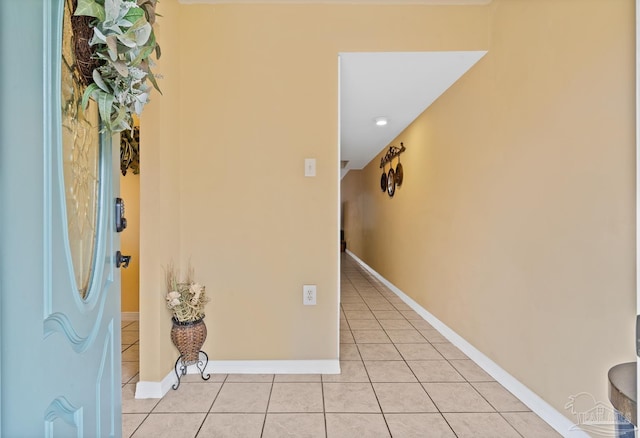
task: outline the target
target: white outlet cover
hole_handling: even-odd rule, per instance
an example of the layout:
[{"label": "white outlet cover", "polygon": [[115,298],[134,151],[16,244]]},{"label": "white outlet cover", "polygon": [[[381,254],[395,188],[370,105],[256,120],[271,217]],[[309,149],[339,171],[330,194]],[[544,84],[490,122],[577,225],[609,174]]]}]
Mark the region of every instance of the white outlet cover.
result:
[{"label": "white outlet cover", "polygon": [[303,304],[306,305],[316,305],[316,285],[304,285],[303,288]]}]

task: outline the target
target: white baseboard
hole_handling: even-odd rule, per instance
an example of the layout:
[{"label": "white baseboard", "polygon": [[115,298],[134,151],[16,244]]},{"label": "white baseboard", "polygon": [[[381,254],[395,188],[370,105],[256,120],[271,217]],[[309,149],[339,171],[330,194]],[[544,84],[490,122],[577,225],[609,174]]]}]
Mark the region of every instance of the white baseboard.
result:
[{"label": "white baseboard", "polygon": [[161,398],[168,392],[172,385],[176,383],[177,379],[174,371],[173,370],[159,382],[149,381],[139,381],[136,385],[135,399],[157,398]]},{"label": "white baseboard", "polygon": [[139,320],[139,312],[121,312],[121,320],[124,321],[135,321]]},{"label": "white baseboard", "polygon": [[[210,361],[205,371],[211,373],[236,374],[340,374],[340,369],[339,358],[332,360],[267,360],[263,361],[259,360],[251,361]],[[197,373],[194,365],[192,372]]]},{"label": "white baseboard", "polygon": [[570,420],[485,355],[403,292],[350,251],[346,249],[347,254],[386,286],[451,342],[497,381],[518,398],[534,412],[564,437],[577,438],[589,438],[588,434],[581,430]]},{"label": "white baseboard", "polygon": [[[339,358],[330,360],[283,360],[213,361],[209,361],[204,373],[213,374],[340,374]],[[173,368],[161,382],[141,381],[136,384],[135,399],[152,398],[162,398],[177,381]],[[187,369],[187,374],[199,374],[199,371],[195,365],[189,365]]]}]

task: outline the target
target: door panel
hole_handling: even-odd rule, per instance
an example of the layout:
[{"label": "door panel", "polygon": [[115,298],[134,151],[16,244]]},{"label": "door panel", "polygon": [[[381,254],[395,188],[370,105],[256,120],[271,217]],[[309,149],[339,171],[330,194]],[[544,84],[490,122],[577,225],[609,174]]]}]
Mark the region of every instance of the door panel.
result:
[{"label": "door panel", "polygon": [[[117,140],[100,134],[97,123],[90,124],[91,132],[74,133],[69,127],[82,117],[77,107],[78,95],[70,99],[68,86],[62,84],[62,40],[64,0],[24,0],[17,2],[0,1],[0,50],[4,60],[0,66],[0,203],[0,343],[2,350],[0,361],[0,435],[10,437],[104,437],[121,435],[121,416],[120,273],[115,267],[114,256],[120,241],[114,229],[114,202],[119,190]],[[63,148],[63,134],[69,136],[93,135],[99,142],[83,149],[81,138],[76,148]],[[91,220],[82,222],[83,211],[94,212]],[[69,232],[69,227],[86,226],[86,232]],[[95,196],[79,196],[83,189],[94,190]],[[98,172],[85,171],[92,159]],[[65,119],[62,107],[72,115]]]}]

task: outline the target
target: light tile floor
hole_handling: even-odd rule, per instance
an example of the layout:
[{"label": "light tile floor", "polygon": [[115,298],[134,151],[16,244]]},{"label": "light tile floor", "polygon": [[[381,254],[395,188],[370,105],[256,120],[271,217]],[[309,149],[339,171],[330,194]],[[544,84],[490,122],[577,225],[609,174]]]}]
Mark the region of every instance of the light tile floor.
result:
[{"label": "light tile floor", "polygon": [[146,437],[222,437],[273,438],[288,437],[361,438],[404,437],[543,438],[561,436],[454,346],[395,295],[347,256],[343,254],[341,273],[340,361],[341,375],[213,375],[205,383],[196,375],[186,376],[177,392],[172,390],[161,400],[134,400],[135,384],[138,380],[138,323],[122,321],[123,363],[123,437]]}]

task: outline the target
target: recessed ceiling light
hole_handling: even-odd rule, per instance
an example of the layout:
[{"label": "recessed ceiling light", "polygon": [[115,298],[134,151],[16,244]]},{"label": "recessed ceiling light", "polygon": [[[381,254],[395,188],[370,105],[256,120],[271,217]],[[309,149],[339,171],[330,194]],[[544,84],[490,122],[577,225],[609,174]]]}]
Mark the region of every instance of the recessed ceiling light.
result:
[{"label": "recessed ceiling light", "polygon": [[375,120],[375,124],[378,126],[383,126],[387,125],[388,121],[389,120],[385,117],[377,117]]}]

